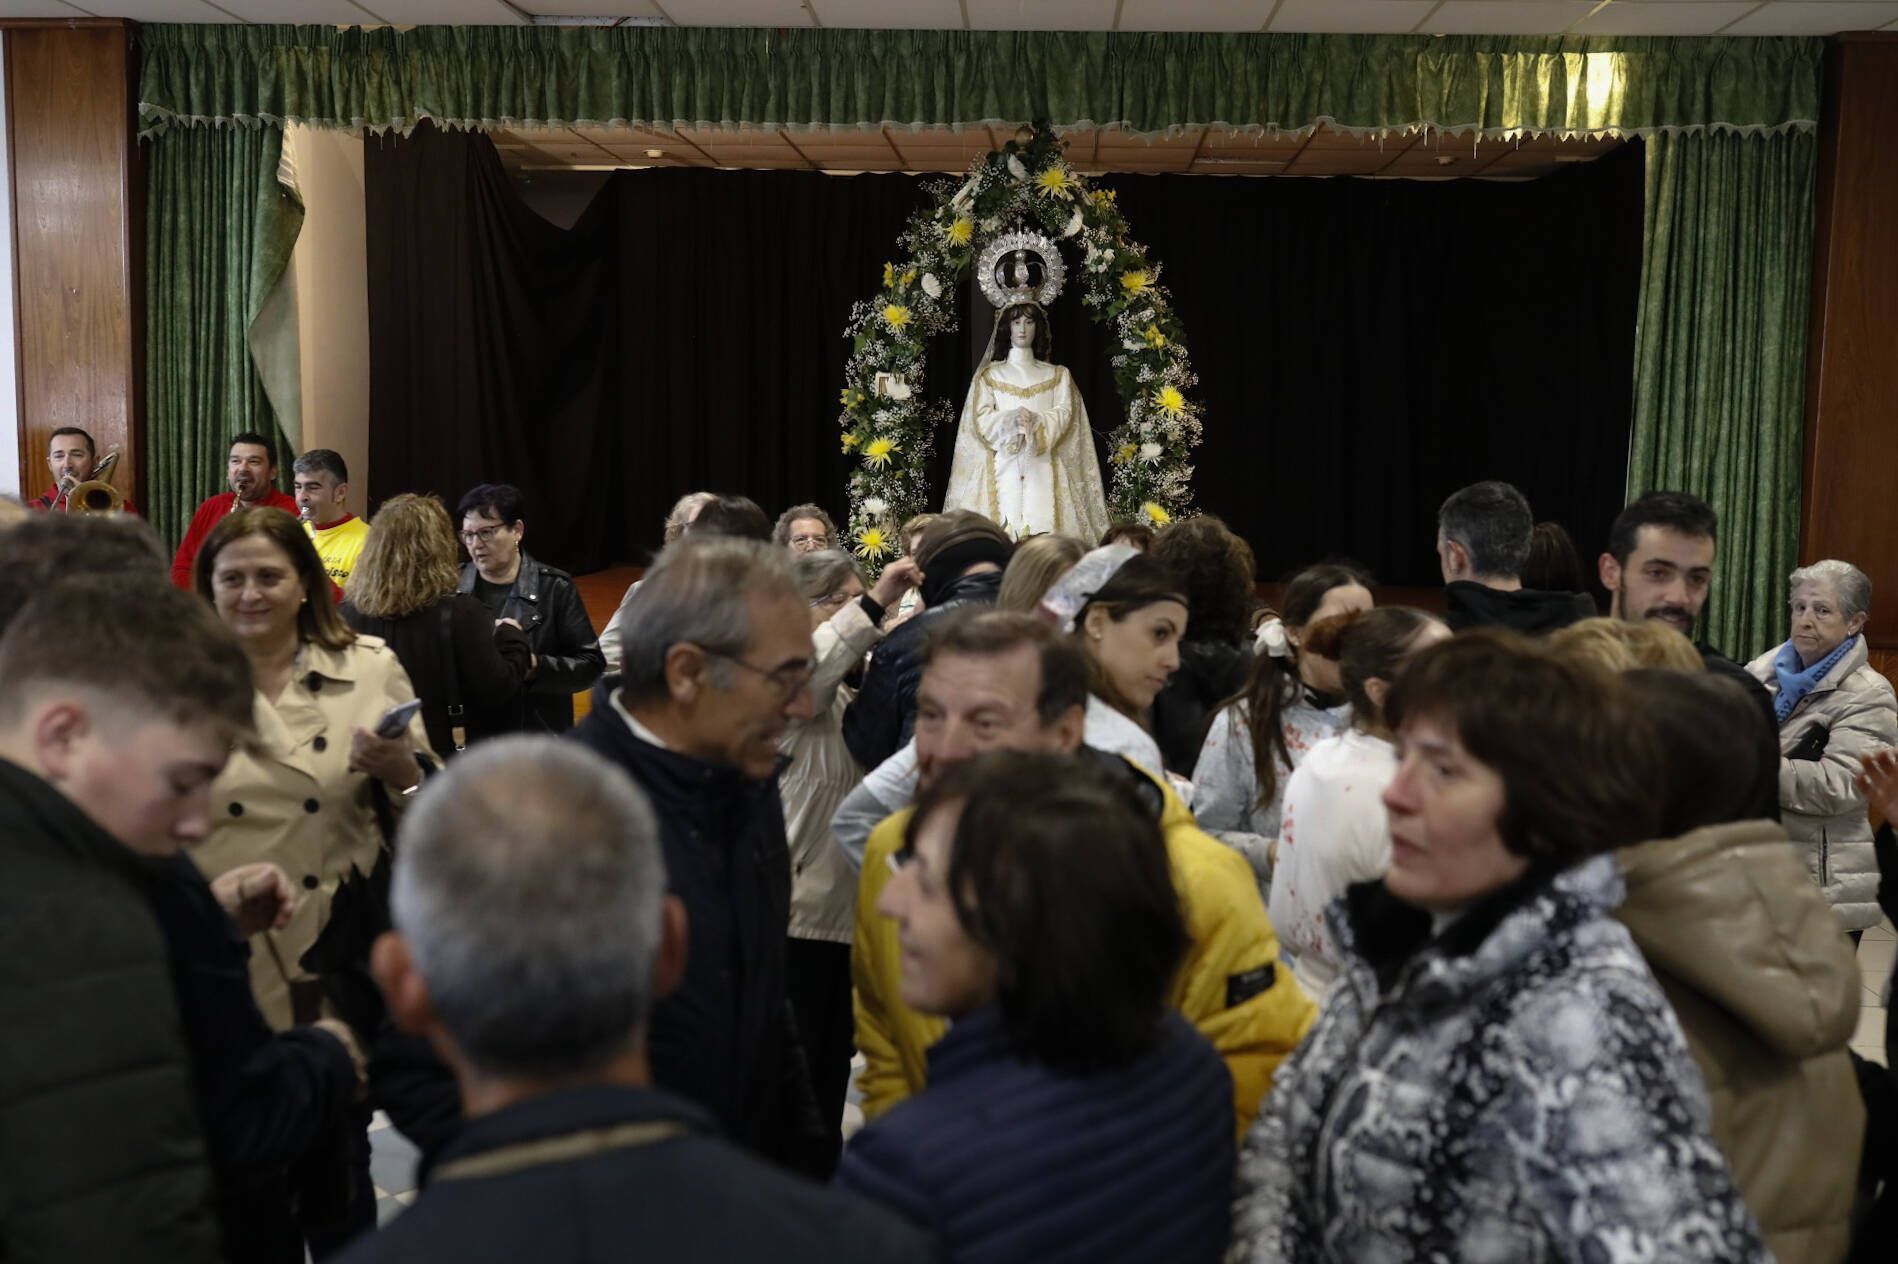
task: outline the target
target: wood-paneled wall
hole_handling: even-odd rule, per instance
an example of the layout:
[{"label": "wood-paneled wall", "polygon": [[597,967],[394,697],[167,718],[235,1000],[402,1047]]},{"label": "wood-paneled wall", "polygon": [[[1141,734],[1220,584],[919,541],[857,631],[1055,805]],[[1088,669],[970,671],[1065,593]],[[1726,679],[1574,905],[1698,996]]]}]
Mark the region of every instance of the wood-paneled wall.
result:
[{"label": "wood-paneled wall", "polygon": [[44,461],[51,432],[64,424],[91,432],[101,451],[116,445],[122,450],[114,484],[142,500],[144,227],[143,170],[135,137],[132,26],[122,21],[8,24],[5,33],[8,142],[12,173],[22,490],[31,497],[51,483]]},{"label": "wood-paneled wall", "polygon": [[1800,555],[1802,563],[1830,557],[1851,561],[1872,577],[1875,601],[1866,633],[1874,664],[1889,677],[1898,667],[1898,34],[1841,35],[1829,49],[1818,177]]}]

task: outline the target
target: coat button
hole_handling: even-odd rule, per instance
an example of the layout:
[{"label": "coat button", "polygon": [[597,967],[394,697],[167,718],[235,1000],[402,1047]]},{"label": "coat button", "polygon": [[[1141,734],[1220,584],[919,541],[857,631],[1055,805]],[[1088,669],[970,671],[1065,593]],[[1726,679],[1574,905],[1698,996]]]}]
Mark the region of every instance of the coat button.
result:
[{"label": "coat button", "polygon": [[315,890],[319,885],[319,879],[316,875],[310,874],[306,874],[302,880],[303,887],[307,890]]},{"label": "coat button", "polygon": [[228,810],[231,817],[240,817],[244,814],[244,809],[242,804],[238,802],[233,802],[229,804]]},{"label": "coat button", "polygon": [[313,748],[317,753],[321,753],[325,751],[327,747],[327,741],[326,737],[322,735],[318,735],[313,740],[312,744]]},{"label": "coat button", "polygon": [[320,805],[318,800],[314,798],[305,799],[303,806],[305,812],[309,814],[314,814],[318,812]]}]

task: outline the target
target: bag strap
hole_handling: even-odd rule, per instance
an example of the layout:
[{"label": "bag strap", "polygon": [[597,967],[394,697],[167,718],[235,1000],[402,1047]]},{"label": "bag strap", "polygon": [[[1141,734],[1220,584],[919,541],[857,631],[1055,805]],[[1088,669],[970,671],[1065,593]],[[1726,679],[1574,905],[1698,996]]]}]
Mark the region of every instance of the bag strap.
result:
[{"label": "bag strap", "polygon": [[460,753],[466,749],[465,711],[461,697],[453,643],[452,622],[455,601],[452,596],[441,603],[439,626],[440,652],[446,708],[455,753]]},{"label": "bag strap", "polygon": [[532,1168],[593,1157],[613,1151],[636,1148],[687,1135],[692,1129],[676,1121],[641,1121],[514,1144],[445,1163],[431,1173],[431,1182],[488,1178],[512,1174]]}]

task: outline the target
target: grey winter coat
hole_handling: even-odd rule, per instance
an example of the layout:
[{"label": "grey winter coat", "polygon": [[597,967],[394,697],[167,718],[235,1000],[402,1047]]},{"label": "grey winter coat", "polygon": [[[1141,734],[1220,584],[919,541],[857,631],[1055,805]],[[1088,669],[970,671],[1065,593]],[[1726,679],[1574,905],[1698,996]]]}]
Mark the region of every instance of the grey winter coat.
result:
[{"label": "grey winter coat", "polygon": [[1478,904],[1432,940],[1429,916],[1395,901],[1379,882],[1354,886],[1330,908],[1330,927],[1345,964],[1314,1029],[1281,1069],[1242,1154],[1234,1256],[1249,1261],[1503,1260],[1752,1261],[1770,1259],[1709,1132],[1708,1098],[1676,1020],[1626,929],[1608,915],[1623,895],[1614,858],[1598,857],[1549,881],[1531,877]]},{"label": "grey winter coat", "polygon": [[[1780,726],[1781,753],[1779,789],[1783,823],[1790,838],[1804,849],[1808,871],[1824,892],[1845,930],[1861,930],[1876,925],[1882,916],[1875,899],[1879,879],[1866,803],[1856,784],[1862,755],[1898,744],[1898,700],[1890,683],[1870,666],[1863,636],[1800,702]],[[1774,663],[1779,646],[1746,666],[1776,698],[1779,689]],[[1818,759],[1794,759],[1785,757],[1806,743],[1816,747],[1815,726],[1825,729],[1824,750]]]}]

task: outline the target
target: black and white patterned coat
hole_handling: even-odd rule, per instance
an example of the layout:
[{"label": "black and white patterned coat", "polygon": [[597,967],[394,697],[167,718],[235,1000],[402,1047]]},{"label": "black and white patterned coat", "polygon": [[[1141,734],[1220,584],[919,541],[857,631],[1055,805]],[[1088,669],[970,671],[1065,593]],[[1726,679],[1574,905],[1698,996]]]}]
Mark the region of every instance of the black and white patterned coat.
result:
[{"label": "black and white patterned coat", "polygon": [[1706,1092],[1672,1013],[1625,928],[1607,915],[1622,897],[1614,860],[1603,856],[1549,880],[1531,877],[1475,907],[1432,941],[1428,917],[1393,900],[1378,882],[1352,887],[1330,910],[1330,928],[1348,963],[1315,1027],[1280,1072],[1242,1155],[1233,1257],[1246,1261],[1534,1262],[1759,1261],[1770,1258],[1709,1134]]}]

